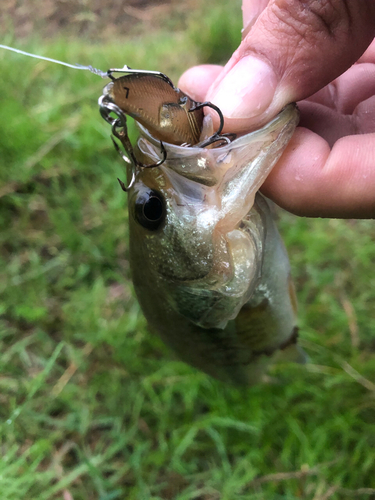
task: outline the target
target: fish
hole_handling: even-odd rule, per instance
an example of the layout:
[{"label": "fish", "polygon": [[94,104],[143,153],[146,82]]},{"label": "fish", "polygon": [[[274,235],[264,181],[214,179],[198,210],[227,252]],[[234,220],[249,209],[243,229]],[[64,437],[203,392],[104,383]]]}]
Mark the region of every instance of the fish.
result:
[{"label": "fish", "polygon": [[[304,362],[306,358],[298,343],[297,304],[287,252],[276,226],[271,202],[260,193],[259,189],[286,147],[298,123],[299,115],[296,105],[290,104],[262,128],[227,142],[208,147],[186,146],[164,143],[166,158],[157,168],[137,168],[128,175],[134,175],[134,181],[128,191],[129,231],[129,258],[134,289],[151,331],[156,333],[177,355],[181,360],[219,380],[236,385],[253,385],[263,380],[271,363],[283,359]],[[139,134],[134,153],[140,164],[157,163],[161,160],[160,141],[143,126],[138,124]]]}]

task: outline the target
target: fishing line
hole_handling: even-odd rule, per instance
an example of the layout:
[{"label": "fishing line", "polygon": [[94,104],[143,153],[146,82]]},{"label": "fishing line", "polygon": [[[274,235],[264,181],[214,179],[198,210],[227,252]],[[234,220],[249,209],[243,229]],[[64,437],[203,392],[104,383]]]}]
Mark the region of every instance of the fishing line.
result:
[{"label": "fishing line", "polygon": [[108,78],[108,73],[95,68],[90,65],[86,66],[78,64],[72,64],[46,57],[30,53],[8,46],[0,44],[0,48],[11,51],[30,57],[58,64],[75,69],[83,70],[87,70],[94,74],[95,74],[103,78]]}]

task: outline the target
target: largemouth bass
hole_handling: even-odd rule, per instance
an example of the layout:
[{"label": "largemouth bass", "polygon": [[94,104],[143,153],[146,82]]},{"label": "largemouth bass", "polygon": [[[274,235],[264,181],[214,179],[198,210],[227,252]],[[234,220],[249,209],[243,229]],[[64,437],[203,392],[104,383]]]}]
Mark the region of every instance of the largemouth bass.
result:
[{"label": "largemouth bass", "polygon": [[[167,158],[158,168],[137,168],[128,196],[130,241],[130,263],[136,293],[150,327],[176,352],[180,359],[222,381],[248,385],[260,382],[268,364],[282,353],[300,361],[304,356],[297,344],[296,301],[287,253],[276,227],[269,202],[258,191],[288,143],[298,122],[298,112],[295,105],[289,105],[273,120],[261,129],[213,148],[187,147],[164,143]],[[135,151],[136,158],[142,164],[157,163],[161,160],[160,143],[141,125],[140,134]]]}]

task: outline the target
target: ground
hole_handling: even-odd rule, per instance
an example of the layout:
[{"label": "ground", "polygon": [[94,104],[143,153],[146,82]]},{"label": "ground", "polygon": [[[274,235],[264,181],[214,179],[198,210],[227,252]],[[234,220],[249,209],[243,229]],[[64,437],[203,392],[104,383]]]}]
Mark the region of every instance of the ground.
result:
[{"label": "ground", "polygon": [[82,0],[78,1],[68,0],[29,0],[23,3],[16,0],[5,0],[0,14],[0,30],[5,34],[9,29],[10,22],[13,27],[15,39],[29,37],[36,33],[43,38],[50,37],[62,32],[67,36],[75,36],[99,40],[123,36],[130,32],[140,31],[151,28],[155,29],[172,15],[180,15],[188,9],[194,8],[195,1],[189,0],[180,3],[175,0],[129,0],[125,1],[97,0],[92,1]]},{"label": "ground", "polygon": [[[134,295],[129,272],[126,197],[118,185],[117,177],[124,178],[123,166],[112,146],[107,124],[100,118],[96,104],[105,82],[95,75],[0,51],[1,78],[0,165],[0,500],[191,500],[330,500],[375,498],[375,333],[374,221],[304,219],[280,212],[278,222],[289,253],[299,304],[300,339],[311,360],[306,366],[284,364],[271,370],[267,383],[246,390],[220,383],[178,361],[159,339],[150,334]],[[3,1],[0,24],[4,43],[61,60],[91,64],[103,69],[124,65],[164,71],[174,79],[192,63],[225,60],[240,40],[240,3],[217,1],[153,4],[119,3],[14,1]]]}]

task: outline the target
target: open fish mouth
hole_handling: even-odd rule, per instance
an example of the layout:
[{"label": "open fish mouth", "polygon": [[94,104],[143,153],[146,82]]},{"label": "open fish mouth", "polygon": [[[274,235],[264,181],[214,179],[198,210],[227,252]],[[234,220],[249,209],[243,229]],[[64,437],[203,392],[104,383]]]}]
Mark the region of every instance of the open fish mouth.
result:
[{"label": "open fish mouth", "polygon": [[[205,185],[212,186],[220,182],[234,162],[241,162],[240,168],[248,167],[258,156],[265,170],[263,156],[267,154],[267,167],[266,172],[262,177],[261,182],[268,175],[290,139],[299,120],[299,113],[296,104],[290,104],[283,109],[273,120],[260,129],[241,136],[226,144],[220,143],[211,149],[194,146],[180,146],[163,142],[167,155],[168,160],[164,166],[185,177]],[[162,158],[160,141],[154,138],[147,129],[138,123],[137,125],[141,132],[141,137],[138,142],[139,153],[155,163]],[[254,172],[255,165],[251,168]]]},{"label": "open fish mouth", "polygon": [[[248,213],[254,204],[255,195],[277,162],[293,134],[299,118],[298,109],[294,103],[286,107],[269,123],[262,128],[238,138],[228,144],[212,148],[184,147],[165,143],[164,147],[167,155],[166,161],[158,168],[168,204],[168,214],[176,222],[172,238],[182,241],[177,235],[187,228],[194,242],[197,234],[204,233],[207,241],[207,231],[224,234],[234,229]],[[141,136],[137,145],[139,156],[157,164],[161,157],[160,143],[151,136],[147,130],[140,126]],[[145,172],[138,172],[140,177]]]}]

